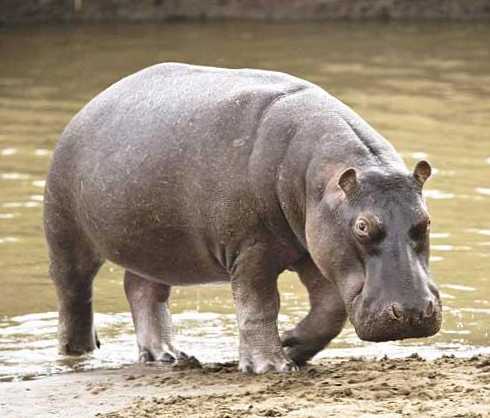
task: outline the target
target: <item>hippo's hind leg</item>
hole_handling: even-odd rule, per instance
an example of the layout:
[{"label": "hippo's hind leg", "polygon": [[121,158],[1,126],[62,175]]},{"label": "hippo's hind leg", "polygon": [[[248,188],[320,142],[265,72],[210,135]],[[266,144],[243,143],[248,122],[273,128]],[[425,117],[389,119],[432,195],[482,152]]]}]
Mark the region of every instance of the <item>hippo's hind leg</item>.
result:
[{"label": "hippo's hind leg", "polygon": [[173,362],[177,360],[185,360],[189,357],[177,349],[173,346],[173,330],[170,312],[168,308],[168,301],[170,294],[170,286],[145,279],[129,271],[125,271],[124,285],[127,298],[130,305],[133,320],[136,332],[138,348],[139,348],[139,358],[141,362],[159,361],[166,362]]},{"label": "hippo's hind leg", "polygon": [[99,258],[89,242],[80,231],[73,219],[65,214],[45,198],[45,232],[49,248],[50,264],[50,274],[56,288],[59,314],[58,325],[59,353],[71,355],[80,355],[91,351],[100,346],[95,330],[92,303],[92,282],[103,261]]},{"label": "hippo's hind leg", "polygon": [[282,339],[282,343],[291,359],[301,366],[325,347],[334,338],[341,332],[347,317],[345,306],[335,284],[323,276],[310,259],[295,267],[302,282],[308,290],[311,308],[307,316],[293,329],[285,333]]},{"label": "hippo's hind leg", "polygon": [[277,326],[277,320],[280,304],[277,283],[278,272],[273,266],[272,257],[267,255],[267,249],[257,244],[241,252],[234,266],[231,279],[232,289],[236,307],[239,330],[239,369],[244,372],[263,373],[270,371],[286,372],[298,369],[296,365],[286,356],[282,348]]}]

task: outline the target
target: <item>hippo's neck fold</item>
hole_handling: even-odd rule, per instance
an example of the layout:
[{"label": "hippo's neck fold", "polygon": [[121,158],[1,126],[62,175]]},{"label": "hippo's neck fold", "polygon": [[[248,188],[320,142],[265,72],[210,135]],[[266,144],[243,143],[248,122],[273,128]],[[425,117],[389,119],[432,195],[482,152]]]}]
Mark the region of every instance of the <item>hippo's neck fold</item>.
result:
[{"label": "hippo's neck fold", "polygon": [[[295,132],[288,142],[288,146],[278,167],[276,185],[277,198],[283,215],[297,239],[308,252],[308,244],[306,238],[306,218],[309,205],[318,203],[325,193],[332,193],[336,188],[334,184],[339,173],[351,166],[361,172],[374,169],[388,174],[403,175],[408,173],[405,165],[391,144],[349,108],[330,96],[326,98],[323,112],[311,112],[315,116],[301,124],[296,125]],[[334,221],[325,218],[325,222]]]}]

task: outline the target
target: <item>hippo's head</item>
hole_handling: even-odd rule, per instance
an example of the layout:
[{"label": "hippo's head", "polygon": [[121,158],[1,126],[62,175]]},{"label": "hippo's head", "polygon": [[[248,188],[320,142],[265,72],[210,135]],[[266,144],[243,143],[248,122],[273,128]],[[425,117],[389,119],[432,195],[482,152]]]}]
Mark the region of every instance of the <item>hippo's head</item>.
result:
[{"label": "hippo's head", "polygon": [[422,194],[422,186],[431,173],[431,167],[425,160],[417,164],[413,173],[383,172],[376,169],[357,169],[351,168],[338,172],[327,185],[319,188],[307,206],[306,235],[309,251],[315,263],[326,276],[335,280],[357,334],[361,339],[371,341],[382,341],[431,336],[439,331],[441,324],[441,304],[438,291],[429,274],[429,239],[430,219]]}]

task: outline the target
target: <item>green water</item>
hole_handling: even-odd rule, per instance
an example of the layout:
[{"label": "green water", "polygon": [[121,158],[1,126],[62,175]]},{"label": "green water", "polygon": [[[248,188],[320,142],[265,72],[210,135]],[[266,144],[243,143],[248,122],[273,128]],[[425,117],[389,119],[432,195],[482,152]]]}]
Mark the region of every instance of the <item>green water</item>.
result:
[{"label": "green water", "polygon": [[[47,272],[47,256],[41,228],[43,187],[51,153],[63,127],[91,97],[121,77],[152,64],[167,61],[231,67],[252,67],[285,71],[317,83],[353,107],[392,142],[411,168],[419,158],[428,158],[437,170],[425,189],[432,217],[432,271],[443,295],[444,321],[442,332],[432,338],[401,343],[365,344],[348,327],[323,355],[402,355],[416,351],[431,357],[443,353],[467,354],[490,349],[490,27],[485,24],[451,24],[311,23],[279,24],[235,22],[204,24],[190,23],[139,25],[40,26],[0,30],[0,378],[121,364],[136,360],[136,348],[122,288],[122,270],[107,264],[95,280],[96,320],[104,347],[81,361],[65,359],[56,355],[56,299]],[[236,330],[229,288],[225,285],[175,289],[172,300],[180,344],[189,352],[206,361],[236,358]],[[293,274],[281,278],[282,304],[281,328],[287,328],[301,318],[308,309],[306,294]]]}]

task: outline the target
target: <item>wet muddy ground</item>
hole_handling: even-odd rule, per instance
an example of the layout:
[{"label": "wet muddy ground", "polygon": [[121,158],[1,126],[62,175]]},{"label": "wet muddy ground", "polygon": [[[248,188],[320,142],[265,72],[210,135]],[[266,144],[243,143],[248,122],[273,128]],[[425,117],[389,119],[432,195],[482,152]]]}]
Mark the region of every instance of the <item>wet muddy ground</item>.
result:
[{"label": "wet muddy ground", "polygon": [[147,366],[135,365],[118,369],[56,375],[32,381],[0,383],[2,417],[45,417],[60,416],[118,418],[141,417],[231,418],[238,417],[443,417],[490,417],[490,357],[479,356],[468,359],[445,357],[432,361],[426,361],[415,355],[405,359],[382,359],[377,361],[357,359],[328,359],[309,366],[294,374],[270,374],[259,376],[239,374],[235,363],[207,365],[200,367]]}]

